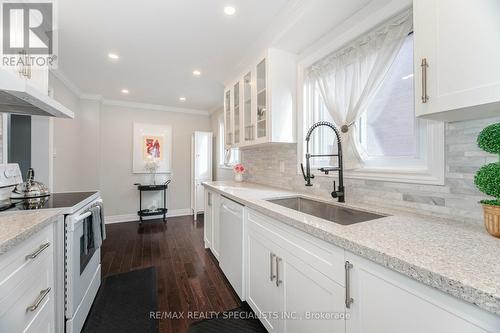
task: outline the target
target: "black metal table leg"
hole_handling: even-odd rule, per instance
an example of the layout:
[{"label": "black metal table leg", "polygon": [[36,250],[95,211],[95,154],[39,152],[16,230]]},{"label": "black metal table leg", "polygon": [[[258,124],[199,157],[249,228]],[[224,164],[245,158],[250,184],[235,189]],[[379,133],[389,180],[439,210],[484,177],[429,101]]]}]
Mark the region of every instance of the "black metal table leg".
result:
[{"label": "black metal table leg", "polygon": [[166,223],[166,188],[164,188],[163,193],[163,209],[164,207],[163,216],[163,222]]}]

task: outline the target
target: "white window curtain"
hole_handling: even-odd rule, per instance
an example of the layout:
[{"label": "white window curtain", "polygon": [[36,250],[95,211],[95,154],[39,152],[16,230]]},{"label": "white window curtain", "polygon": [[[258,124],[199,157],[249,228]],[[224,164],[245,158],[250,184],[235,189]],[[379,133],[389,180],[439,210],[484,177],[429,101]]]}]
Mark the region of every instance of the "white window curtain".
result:
[{"label": "white window curtain", "polygon": [[345,153],[345,169],[355,169],[361,167],[361,159],[356,146],[356,123],[373,97],[376,93],[409,33],[413,30],[412,12],[408,11],[383,26],[355,41],[346,47],[322,59],[311,66],[306,72],[307,83],[318,88],[328,111],[336,125],[340,128],[346,125],[348,129],[347,133],[342,133],[342,140]]}]

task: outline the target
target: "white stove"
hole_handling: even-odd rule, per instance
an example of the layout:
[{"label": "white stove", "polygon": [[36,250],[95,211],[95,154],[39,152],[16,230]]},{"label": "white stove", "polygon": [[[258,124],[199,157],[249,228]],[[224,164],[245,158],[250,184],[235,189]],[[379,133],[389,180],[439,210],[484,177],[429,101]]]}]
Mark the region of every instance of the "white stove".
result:
[{"label": "white stove", "polygon": [[0,164],[0,211],[33,210],[59,208],[65,216],[64,230],[65,238],[65,305],[66,333],[80,333],[101,282],[101,264],[100,245],[96,246],[93,241],[89,241],[89,236],[93,231],[93,215],[90,211],[92,207],[98,205],[102,210],[102,200],[99,191],[83,192],[52,193],[48,196],[21,200],[17,199],[11,199],[11,194],[16,185],[23,182],[18,164]]}]

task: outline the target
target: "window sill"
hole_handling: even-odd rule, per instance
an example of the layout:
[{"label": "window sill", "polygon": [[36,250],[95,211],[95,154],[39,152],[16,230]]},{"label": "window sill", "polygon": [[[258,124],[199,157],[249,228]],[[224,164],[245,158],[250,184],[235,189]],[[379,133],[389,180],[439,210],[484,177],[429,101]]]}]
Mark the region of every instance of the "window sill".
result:
[{"label": "window sill", "polygon": [[233,166],[219,165],[218,168],[221,169],[225,169],[232,170],[234,166],[233,164]]}]

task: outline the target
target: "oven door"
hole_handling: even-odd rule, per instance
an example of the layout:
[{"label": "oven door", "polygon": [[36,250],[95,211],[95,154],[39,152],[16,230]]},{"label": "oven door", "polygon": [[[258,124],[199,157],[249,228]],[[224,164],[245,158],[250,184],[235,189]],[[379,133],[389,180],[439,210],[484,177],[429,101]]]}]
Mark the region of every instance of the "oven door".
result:
[{"label": "oven door", "polygon": [[100,247],[95,247],[93,243],[92,228],[92,214],[85,209],[75,214],[68,215],[65,222],[66,238],[66,256],[65,260],[66,268],[66,306],[67,332],[80,332],[82,326],[87,316],[100,284]]}]

